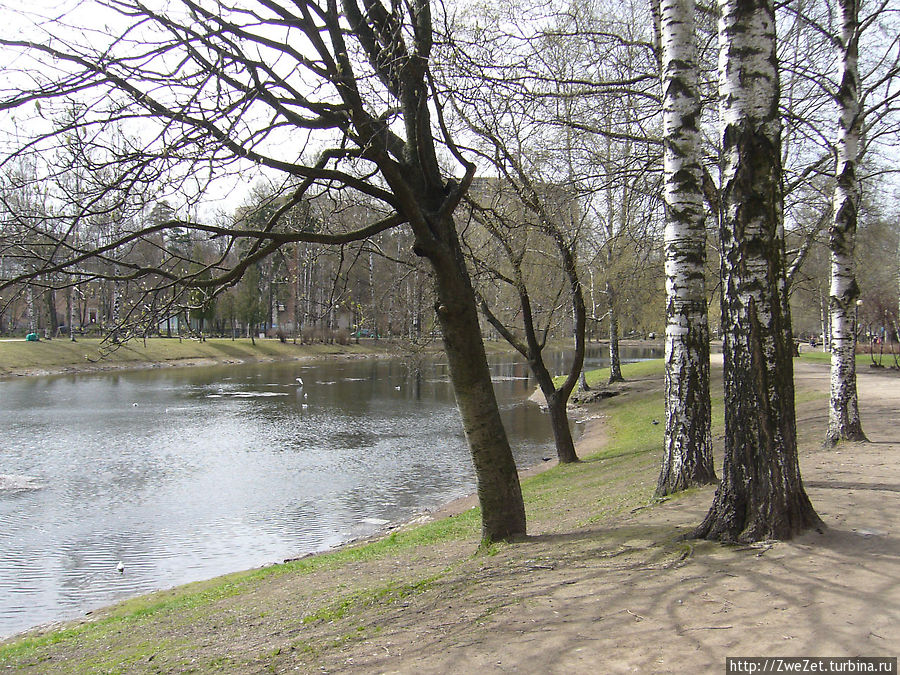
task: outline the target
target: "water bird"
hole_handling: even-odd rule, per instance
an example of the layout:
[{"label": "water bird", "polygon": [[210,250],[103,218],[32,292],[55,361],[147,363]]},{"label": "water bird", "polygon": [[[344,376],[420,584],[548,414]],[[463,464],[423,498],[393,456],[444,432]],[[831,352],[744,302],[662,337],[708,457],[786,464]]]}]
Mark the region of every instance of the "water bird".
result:
[{"label": "water bird", "polygon": [[138,407],[138,403],[136,402],[132,403],[133,407]]},{"label": "water bird", "polygon": [[116,567],[117,572],[118,572],[123,575],[124,571],[124,565],[122,561],[119,561]]},{"label": "water bird", "polygon": [[401,389],[401,385],[400,387],[399,385],[394,387],[396,389],[394,390],[400,391]]},{"label": "water bird", "polygon": [[295,379],[298,384],[299,387],[303,387],[304,385],[302,378],[299,377],[295,378]]}]

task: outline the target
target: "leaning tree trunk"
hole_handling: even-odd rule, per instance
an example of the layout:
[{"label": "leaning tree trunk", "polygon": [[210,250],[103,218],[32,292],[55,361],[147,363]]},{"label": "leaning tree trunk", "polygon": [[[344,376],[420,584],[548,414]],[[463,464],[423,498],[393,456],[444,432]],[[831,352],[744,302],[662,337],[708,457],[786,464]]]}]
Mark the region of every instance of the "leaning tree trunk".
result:
[{"label": "leaning tree trunk", "polygon": [[[525,534],[525,511],[515,463],[499,413],[482,340],[474,292],[464,260],[452,215],[473,178],[477,167],[462,156],[442,119],[442,107],[434,101],[428,66],[434,41],[429,2],[424,0],[390,4],[390,10],[380,2],[357,3],[349,0],[329,4],[327,26],[338,70],[331,80],[348,113],[346,118],[353,131],[345,136],[358,145],[360,153],[347,155],[374,163],[391,195],[385,200],[414,231],[414,252],[430,261],[435,292],[435,305],[457,403],[475,469],[484,541],[511,539]],[[384,94],[391,99],[389,116],[372,117],[369,104],[353,76],[354,62],[364,55],[375,77],[384,85]],[[441,147],[447,149],[466,170],[461,183],[446,177],[438,157],[436,134],[441,137]],[[351,51],[343,42],[344,31],[358,40]],[[432,110],[437,111],[437,124],[432,124]]]},{"label": "leaning tree trunk", "polygon": [[698,151],[700,107],[697,80],[696,40],[693,20],[694,0],[662,0],[659,8],[663,90],[665,207],[665,262],[667,305],[665,389],[666,413],[665,449],[656,495],[663,496],[692,486],[712,483],[716,480],[711,447],[709,377],[709,336],[704,269],[706,258],[705,214],[702,189],[703,172]]},{"label": "leaning tree trunk", "polygon": [[842,441],[867,441],[862,429],[858,408],[856,376],[856,301],[860,293],[855,274],[855,243],[859,197],[859,190],[856,174],[862,119],[862,113],[859,101],[858,48],[858,0],[840,0],[842,16],[842,50],[840,86],[838,93],[840,109],[837,149],[836,181],[834,191],[834,217],[829,236],[831,255],[831,285],[829,303],[831,319],[831,386],[828,428],[824,445],[833,447]]},{"label": "leaning tree trunk", "polygon": [[[526,358],[530,369],[534,375],[547,404],[559,463],[571,463],[579,461],[569,425],[567,404],[580,375],[583,377],[585,346],[586,312],[582,288],[577,272],[577,265],[573,243],[568,241],[539,205],[539,198],[535,194],[536,213],[540,213],[544,233],[553,239],[561,259],[568,282],[571,296],[574,323],[573,332],[574,344],[573,357],[565,381],[557,388],[543,357],[544,341],[540,339],[535,325],[531,299],[522,269],[522,260],[504,245],[512,271],[511,276],[517,288],[524,340],[516,336],[491,310],[487,302],[481,297],[482,313],[497,333]],[[500,232],[489,226],[496,237]]]},{"label": "leaning tree trunk", "polygon": [[416,252],[428,258],[432,266],[436,299],[435,310],[441,326],[443,341],[457,403],[476,473],[477,489],[482,515],[482,538],[486,541],[511,539],[526,534],[525,512],[517,470],[497,405],[480,330],[475,295],[460,247],[452,216],[446,215],[430,222],[426,232],[414,223],[413,228],[416,235]]},{"label": "leaning tree trunk", "polygon": [[568,400],[573,387],[569,381],[574,377],[571,369],[567,383],[563,387],[557,388],[543,360],[540,350],[536,350],[529,357],[529,364],[547,404],[558,459],[560,463],[571,463],[579,461],[570,428],[567,407]]},{"label": "leaning tree trunk", "polygon": [[749,542],[770,539],[785,539],[821,523],[802,485],[797,452],[792,361],[787,339],[790,317],[782,300],[786,285],[783,231],[779,220],[781,198],[780,121],[778,114],[778,67],[775,49],[775,14],[772,0],[719,0],[719,78],[724,161],[723,217],[720,226],[723,277],[722,324],[724,329],[725,455],[722,480],[709,513],[694,534],[708,539]]},{"label": "leaning tree trunk", "polygon": [[558,391],[547,400],[549,415],[554,436],[557,454],[560,463],[573,463],[579,461],[575,448],[574,441],[572,437],[567,410],[567,402],[561,397]]}]

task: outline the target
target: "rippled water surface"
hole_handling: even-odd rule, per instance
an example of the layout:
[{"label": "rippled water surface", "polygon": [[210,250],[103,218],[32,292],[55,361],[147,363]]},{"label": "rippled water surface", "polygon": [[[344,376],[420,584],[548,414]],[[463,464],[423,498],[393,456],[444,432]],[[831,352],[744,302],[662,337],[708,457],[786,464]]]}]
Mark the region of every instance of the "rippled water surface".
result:
[{"label": "rippled water surface", "polygon": [[[444,365],[432,365],[417,379],[401,362],[385,360],[310,363],[287,363],[26,379],[0,382],[0,636],[41,623],[73,616],[119,597],[208,577],[322,549],[371,532],[387,521],[398,522],[473,490],[473,473]],[[526,398],[534,389],[523,364],[495,363],[495,387],[519,465],[534,464],[553,453],[547,420]]]}]

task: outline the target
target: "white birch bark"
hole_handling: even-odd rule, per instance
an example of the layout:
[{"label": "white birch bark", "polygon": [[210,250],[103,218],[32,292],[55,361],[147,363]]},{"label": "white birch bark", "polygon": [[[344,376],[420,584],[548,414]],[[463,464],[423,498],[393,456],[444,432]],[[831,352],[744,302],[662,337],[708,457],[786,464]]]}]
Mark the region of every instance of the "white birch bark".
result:
[{"label": "white birch bark", "polygon": [[855,244],[859,198],[859,188],[856,176],[856,166],[859,154],[862,113],[859,100],[858,49],[858,0],[839,0],[842,20],[838,100],[840,110],[836,148],[837,161],[833,202],[834,217],[829,236],[831,255],[831,282],[829,302],[831,321],[831,385],[828,428],[824,445],[833,446],[844,440],[858,441],[866,440],[859,417],[856,381],[856,303],[859,293],[855,272]]},{"label": "white birch bark", "polygon": [[75,318],[76,314],[76,289],[74,284],[69,288],[68,297],[69,304],[68,321],[68,326],[70,341],[75,342],[76,340],[74,329]]},{"label": "white birch bark", "polygon": [[373,337],[378,338],[379,326],[379,321],[377,301],[377,295],[375,282],[374,259],[374,254],[369,251],[368,262],[368,277],[370,294],[371,310],[371,326]]},{"label": "white birch bark", "polygon": [[773,0],[719,0],[719,86],[724,164],[721,223],[723,293],[721,318],[724,331],[725,447],[724,475],[709,513],[695,534],[709,539],[743,542],[786,538],[821,523],[803,488],[798,463],[789,316],[783,299],[786,291],[785,253],[781,221],[781,135],[778,99],[779,89]]},{"label": "white birch bark", "polygon": [[609,346],[610,374],[608,380],[609,384],[625,381],[621,369],[619,342],[618,315],[615,293],[611,284],[607,281],[606,289],[609,311]]},{"label": "white birch bark", "polygon": [[28,325],[28,333],[35,333],[37,329],[36,324],[35,302],[34,297],[34,291],[33,287],[30,283],[27,287],[26,296],[26,313]]},{"label": "white birch bark", "polygon": [[704,270],[706,255],[705,213],[702,190],[703,173],[699,158],[699,132],[697,127],[700,116],[693,0],[661,0],[659,8],[664,133],[665,258],[667,305],[665,388],[666,392],[666,428],[664,457],[657,488],[657,497],[693,486],[716,481],[711,448],[709,380],[709,337]]}]

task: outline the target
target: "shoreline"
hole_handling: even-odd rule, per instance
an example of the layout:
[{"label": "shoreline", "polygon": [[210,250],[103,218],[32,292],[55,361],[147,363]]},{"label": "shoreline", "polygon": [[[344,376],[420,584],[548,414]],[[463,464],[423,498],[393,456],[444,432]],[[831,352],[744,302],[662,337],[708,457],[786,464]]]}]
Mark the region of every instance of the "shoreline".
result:
[{"label": "shoreline", "polygon": [[[150,357],[125,359],[115,357],[115,352],[107,357],[96,352],[100,340],[67,343],[66,347],[73,345],[85,346],[92,356],[84,355],[84,362],[73,362],[22,366],[0,365],[0,382],[14,380],[23,377],[47,377],[65,375],[94,374],[176,368],[204,367],[299,361],[401,357],[402,353],[395,343],[383,341],[376,343],[351,343],[346,345],[321,343],[305,344],[282,343],[276,339],[256,339],[257,345],[251,345],[250,340],[242,339],[236,343],[246,348],[246,352],[238,355],[227,355],[224,346],[219,354],[200,353],[179,357],[154,359]],[[224,344],[226,348],[232,341],[228,338],[210,338],[204,342],[185,340],[187,348]],[[175,338],[154,338],[155,341],[163,340],[166,346],[184,345]],[[135,347],[142,348],[138,341],[136,345],[131,342],[122,344],[133,352]],[[4,341],[10,344],[17,345],[25,341]],[[276,347],[278,352],[264,352]],[[43,343],[53,345],[54,340]],[[250,352],[258,349],[260,353]]]},{"label": "shoreline", "polygon": [[[158,358],[144,355],[139,358],[124,359],[116,356],[119,347],[108,356],[101,356],[97,350],[101,340],[90,338],[73,343],[61,338],[34,343],[7,339],[0,340],[0,382],[26,377],[40,377],[178,368],[317,360],[377,358],[404,358],[403,341],[363,339],[366,342],[352,342],[346,345],[325,343],[296,344],[289,341],[283,343],[274,338],[257,338],[255,346],[246,338],[208,338],[203,343],[195,339],[152,338],[147,341],[170,347],[187,345],[183,351],[213,345],[223,345],[219,354],[197,353],[193,355]],[[46,363],[21,366],[3,363],[4,350],[33,350],[47,344],[56,349],[64,348],[80,358],[58,363]],[[500,341],[485,342],[485,349],[488,355],[503,353],[518,355],[513,348]],[[620,340],[620,345],[631,347],[663,348],[661,341]],[[443,348],[438,340],[424,347],[424,351],[434,355],[443,355]],[[120,348],[135,352],[143,349],[140,339],[121,344]],[[242,355],[228,356],[226,347],[235,344],[242,345]],[[601,339],[586,346],[606,347],[609,342]],[[16,355],[14,351],[6,360],[11,364]],[[270,353],[252,353],[269,349]],[[567,349],[569,345],[560,345],[560,349]],[[90,354],[83,354],[85,348]]]}]

